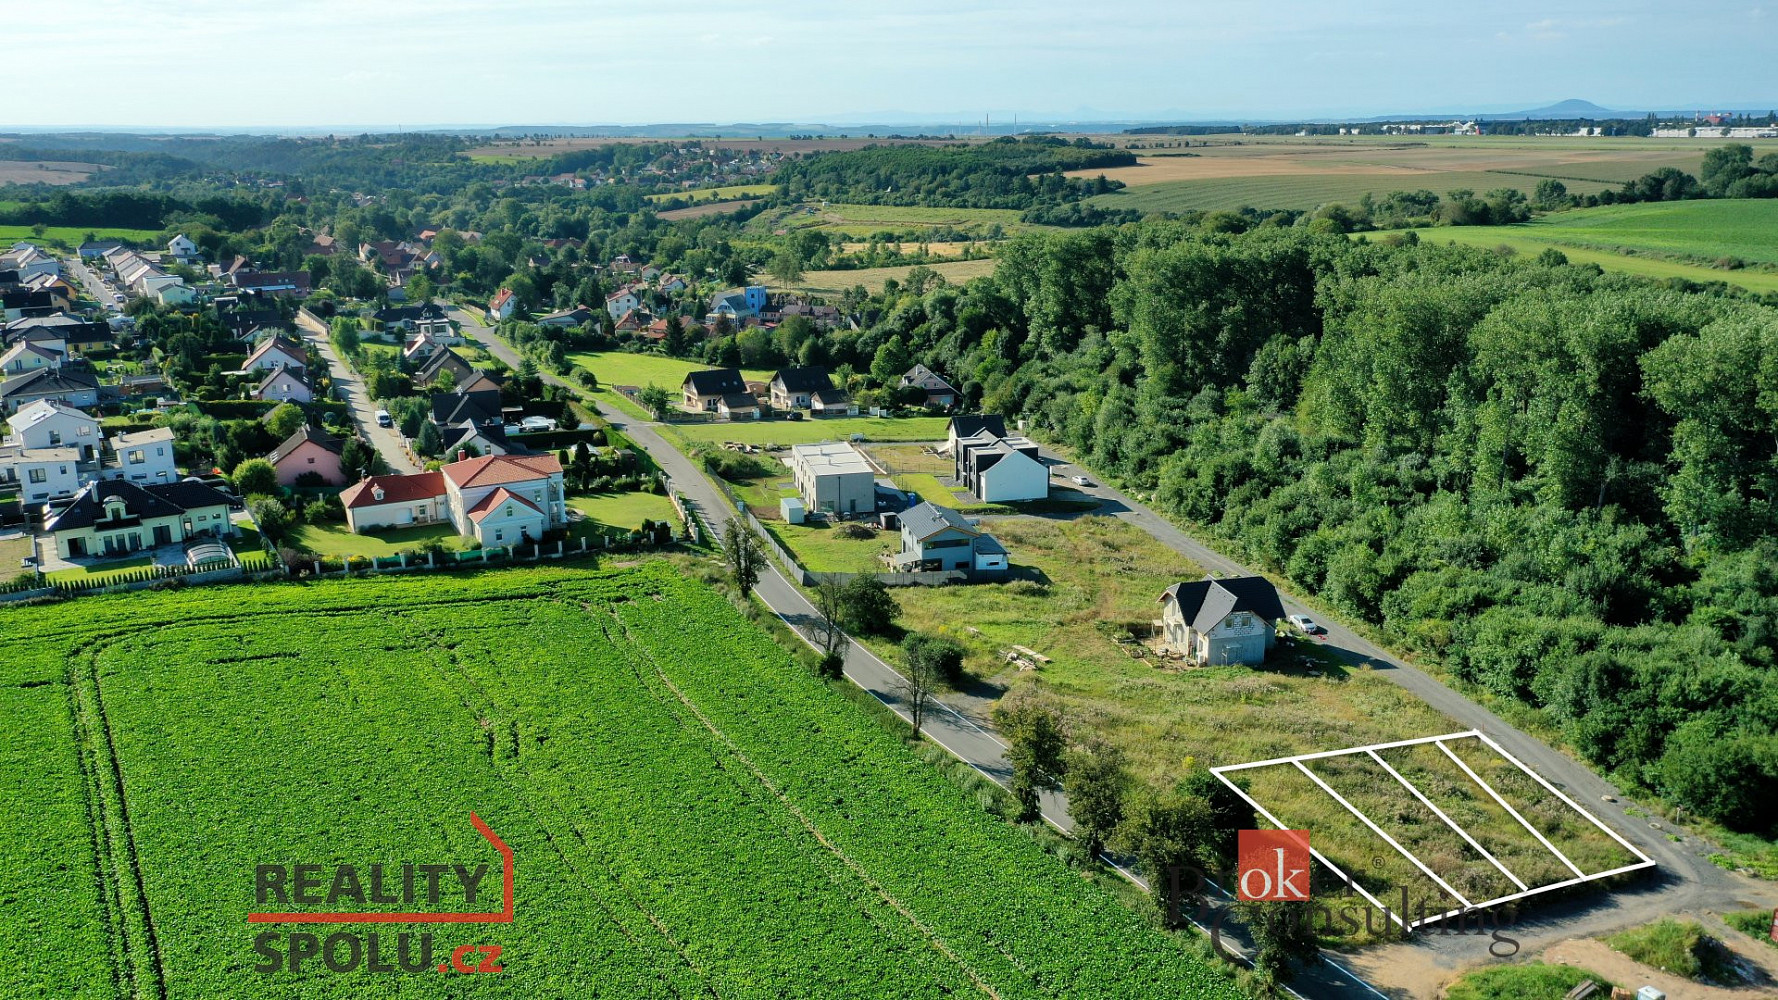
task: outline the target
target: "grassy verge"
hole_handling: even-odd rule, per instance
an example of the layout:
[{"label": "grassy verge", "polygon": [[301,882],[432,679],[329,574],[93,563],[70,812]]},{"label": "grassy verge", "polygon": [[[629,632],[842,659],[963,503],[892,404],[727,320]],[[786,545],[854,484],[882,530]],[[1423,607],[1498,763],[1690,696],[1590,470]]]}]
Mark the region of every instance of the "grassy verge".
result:
[{"label": "grassy verge", "polygon": [[[855,573],[881,568],[877,555],[887,548],[894,548],[898,537],[895,533],[872,530],[858,522],[838,524],[829,520],[796,525],[779,522],[764,522],[780,543],[790,550],[805,569],[814,572],[832,572]],[[870,531],[869,537],[855,538],[846,537],[845,532],[853,529]]]},{"label": "grassy verge", "polygon": [[1771,932],[1773,924],[1773,914],[1770,910],[1757,909],[1722,914],[1723,920],[1732,928],[1753,937],[1774,948],[1778,948],[1778,941],[1774,941]]},{"label": "grassy verge", "polygon": [[1738,983],[1739,977],[1728,950],[1694,921],[1664,919],[1651,924],[1622,932],[1604,939],[1610,947],[1637,962],[1692,980],[1707,980],[1718,983]]},{"label": "grassy verge", "polygon": [[1494,965],[1465,974],[1447,986],[1446,1000],[1562,1000],[1566,993],[1584,981],[1590,979],[1600,984],[1604,995],[1609,995],[1613,985],[1602,977],[1575,967],[1534,962],[1520,965]]},{"label": "grassy verge", "polygon": [[920,416],[916,417],[841,417],[792,421],[774,420],[722,423],[672,424],[671,430],[684,441],[731,442],[758,445],[788,445],[849,440],[853,434],[863,435],[865,441],[927,441],[944,439],[949,418]]}]

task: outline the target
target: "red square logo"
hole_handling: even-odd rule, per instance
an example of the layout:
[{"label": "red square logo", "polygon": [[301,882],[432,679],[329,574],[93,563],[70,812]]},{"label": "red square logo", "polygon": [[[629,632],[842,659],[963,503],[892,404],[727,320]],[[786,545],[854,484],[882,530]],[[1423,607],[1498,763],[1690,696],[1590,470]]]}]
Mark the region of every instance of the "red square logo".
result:
[{"label": "red square logo", "polygon": [[1238,835],[1237,898],[1247,901],[1303,901],[1310,898],[1310,867],[1311,861],[1309,832],[1305,830],[1239,830]]}]

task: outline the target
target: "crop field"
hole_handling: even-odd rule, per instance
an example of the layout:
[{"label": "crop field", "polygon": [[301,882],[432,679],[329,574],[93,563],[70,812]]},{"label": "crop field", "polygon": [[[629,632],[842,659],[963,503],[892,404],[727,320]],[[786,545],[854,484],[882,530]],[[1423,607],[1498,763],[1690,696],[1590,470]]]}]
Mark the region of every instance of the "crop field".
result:
[{"label": "crop field", "polygon": [[0,162],[0,184],[32,184],[63,185],[79,183],[106,169],[103,165],[85,162],[69,161],[49,161],[5,160]]},{"label": "crop field", "polygon": [[757,277],[774,290],[790,290],[823,295],[838,295],[855,286],[862,286],[872,293],[881,291],[887,280],[905,281],[914,266],[925,267],[940,274],[951,284],[960,284],[993,273],[997,262],[993,257],[971,260],[945,261],[932,264],[844,270],[808,271],[793,285],[784,285],[763,275]]},{"label": "crop field", "polygon": [[1658,141],[1616,140],[1591,142],[1482,137],[1463,141],[1453,136],[1440,143],[1429,139],[1301,139],[1245,137],[1239,140],[1213,139],[1208,146],[1191,146],[1190,155],[1141,155],[1138,165],[1103,171],[1079,171],[1078,176],[1104,176],[1124,182],[1129,187],[1091,200],[1102,207],[1133,208],[1149,212],[1230,209],[1241,207],[1310,209],[1330,201],[1356,202],[1365,194],[1381,196],[1393,191],[1427,189],[1439,194],[1463,187],[1480,192],[1509,186],[1529,192],[1544,178],[1560,179],[1572,193],[1597,193],[1668,165],[1696,174],[1705,148]]},{"label": "crop field", "polygon": [[718,187],[690,189],[676,192],[649,195],[646,199],[651,202],[659,203],[675,199],[683,199],[695,203],[756,198],[770,194],[777,189],[773,184],[742,184]]},{"label": "crop field", "polygon": [[8,246],[20,241],[28,241],[67,252],[73,251],[84,241],[89,233],[100,239],[117,239],[137,245],[158,243],[162,231],[100,227],[46,227],[42,236],[38,236],[32,226],[0,225],[0,245]]},{"label": "crop field", "polygon": [[749,229],[765,231],[784,229],[816,229],[853,237],[866,237],[881,231],[905,232],[911,229],[945,227],[983,234],[991,225],[999,225],[1006,234],[1034,227],[1020,223],[1020,211],[1012,209],[983,209],[917,206],[896,206],[826,203],[820,204],[804,203],[762,214],[749,221]]},{"label": "crop field", "polygon": [[758,199],[742,199],[729,201],[705,201],[689,207],[661,211],[657,214],[662,220],[673,221],[705,217],[739,211],[758,204]]},{"label": "crop field", "polygon": [[[0,696],[9,724],[0,740],[0,769],[28,806],[0,817],[0,930],[14,949],[8,993],[65,997],[337,997],[399,992],[404,996],[463,996],[456,978],[428,971],[455,944],[501,944],[504,973],[477,978],[476,995],[537,997],[858,996],[982,995],[1010,998],[1161,995],[1239,995],[1177,941],[993,816],[843,696],[809,675],[720,595],[654,561],[634,569],[505,571],[441,579],[374,579],[272,587],[136,594],[47,608],[0,610]],[[411,976],[329,971],[318,959],[260,974],[254,934],[269,927],[283,940],[300,926],[249,924],[258,864],[499,863],[467,818],[472,809],[513,850],[515,876],[512,923],[435,927],[436,952]],[[423,930],[411,924],[345,925],[349,932]]]}]

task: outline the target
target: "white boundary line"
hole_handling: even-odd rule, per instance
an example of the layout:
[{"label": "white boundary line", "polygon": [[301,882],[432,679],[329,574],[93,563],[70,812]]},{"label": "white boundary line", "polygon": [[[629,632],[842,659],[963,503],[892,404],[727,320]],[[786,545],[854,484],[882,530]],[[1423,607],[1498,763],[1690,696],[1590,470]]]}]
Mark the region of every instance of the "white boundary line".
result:
[{"label": "white boundary line", "polygon": [[1435,744],[1498,804],[1508,812],[1529,833],[1578,877],[1584,878],[1586,874],[1558,849],[1494,789],[1486,782],[1465,762],[1454,753],[1443,741]]},{"label": "white boundary line", "polygon": [[[1210,768],[1211,772],[1253,808],[1257,814],[1278,829],[1291,829],[1227,776],[1231,772],[1290,763],[1458,900],[1464,899],[1420,861],[1305,766],[1303,761],[1363,753],[1371,757],[1523,891],[1432,915],[1410,922],[1390,909],[1313,847],[1309,853],[1344,883],[1406,930],[1540,894],[1655,866],[1656,862],[1478,729],[1461,732]],[[1436,744],[1465,774],[1572,871],[1576,877],[1530,889],[1382,758],[1375,751],[1426,744]],[[1632,853],[1641,861],[1590,875],[1581,871],[1444,743],[1474,737],[1537,781],[1540,785]]]},{"label": "white boundary line", "polygon": [[1366,750],[1367,754],[1389,773],[1424,805],[1436,815],[1451,829],[1456,832],[1474,849],[1491,863],[1521,890],[1526,890],[1530,888],[1476,841],[1469,833],[1450,819],[1446,813],[1433,803],[1416,787],[1374,751]]}]

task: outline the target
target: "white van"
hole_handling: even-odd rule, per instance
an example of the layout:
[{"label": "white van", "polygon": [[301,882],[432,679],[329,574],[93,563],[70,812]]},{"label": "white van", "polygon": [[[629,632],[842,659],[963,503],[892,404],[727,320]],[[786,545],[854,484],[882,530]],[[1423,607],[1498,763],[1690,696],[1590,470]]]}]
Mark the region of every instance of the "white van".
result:
[{"label": "white van", "polygon": [[386,409],[380,409],[376,411],[375,417],[377,425],[383,427],[392,427],[393,423],[391,415]]}]

